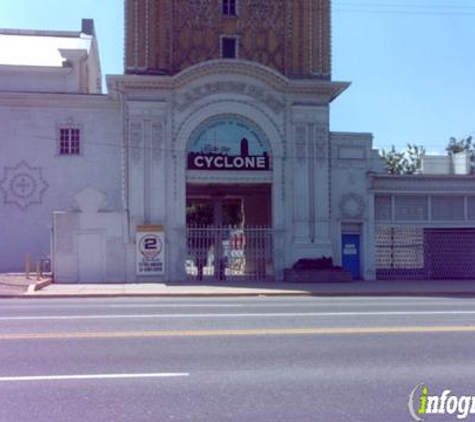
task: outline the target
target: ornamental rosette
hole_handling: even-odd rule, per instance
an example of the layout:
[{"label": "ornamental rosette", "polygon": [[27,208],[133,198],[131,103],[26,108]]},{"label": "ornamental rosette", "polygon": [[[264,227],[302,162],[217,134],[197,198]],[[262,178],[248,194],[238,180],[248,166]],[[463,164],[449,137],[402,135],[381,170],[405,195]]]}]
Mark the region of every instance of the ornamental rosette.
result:
[{"label": "ornamental rosette", "polygon": [[13,167],[4,167],[3,177],[0,181],[0,190],[3,194],[4,200],[4,204],[10,204],[18,206],[24,212],[29,206],[42,204],[43,196],[49,186],[47,182],[43,179],[41,167],[33,167],[23,159],[20,163]]},{"label": "ornamental rosette", "polygon": [[345,218],[360,218],[363,216],[365,209],[365,205],[364,200],[361,196],[354,193],[348,193],[342,197],[339,206],[340,206],[340,210],[342,214]]}]

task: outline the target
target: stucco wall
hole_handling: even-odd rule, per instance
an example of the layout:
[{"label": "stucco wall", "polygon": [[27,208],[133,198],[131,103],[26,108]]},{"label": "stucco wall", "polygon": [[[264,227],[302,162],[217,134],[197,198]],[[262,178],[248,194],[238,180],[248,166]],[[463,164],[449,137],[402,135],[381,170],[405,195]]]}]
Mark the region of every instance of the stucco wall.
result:
[{"label": "stucco wall", "polygon": [[[0,212],[0,271],[14,271],[22,269],[25,255],[31,253],[33,262],[50,253],[51,215],[53,211],[75,209],[73,196],[84,187],[91,186],[106,192],[110,209],[121,209],[121,159],[122,125],[118,105],[104,96],[29,94],[12,94],[0,94]],[[80,128],[82,151],[80,156],[59,156],[58,151],[58,126],[73,124]]]}]

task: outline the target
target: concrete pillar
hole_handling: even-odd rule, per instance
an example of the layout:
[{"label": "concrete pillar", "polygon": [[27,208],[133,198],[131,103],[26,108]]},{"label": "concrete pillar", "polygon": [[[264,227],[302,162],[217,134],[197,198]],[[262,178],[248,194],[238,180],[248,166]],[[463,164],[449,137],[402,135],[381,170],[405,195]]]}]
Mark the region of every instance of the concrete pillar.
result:
[{"label": "concrete pillar", "polygon": [[293,261],[305,257],[333,256],[332,243],[330,237],[330,168],[329,145],[329,123],[328,106],[309,106],[299,105],[292,108],[293,116],[292,120],[294,133],[293,175],[293,208],[294,212],[293,229],[292,255]]}]

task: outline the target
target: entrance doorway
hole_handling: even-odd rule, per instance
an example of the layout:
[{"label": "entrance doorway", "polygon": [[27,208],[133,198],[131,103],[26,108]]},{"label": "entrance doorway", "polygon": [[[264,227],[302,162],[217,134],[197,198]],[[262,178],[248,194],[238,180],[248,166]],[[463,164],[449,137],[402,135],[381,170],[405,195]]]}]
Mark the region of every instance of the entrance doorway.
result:
[{"label": "entrance doorway", "polygon": [[342,234],[342,267],[350,271],[354,279],[358,280],[361,278],[360,261],[360,234]]},{"label": "entrance doorway", "polygon": [[271,184],[236,185],[198,184],[188,184],[187,189],[186,216],[187,228],[187,246],[186,269],[187,276],[190,281],[234,281],[238,280],[257,281],[273,279],[272,253],[273,249],[271,193]]}]

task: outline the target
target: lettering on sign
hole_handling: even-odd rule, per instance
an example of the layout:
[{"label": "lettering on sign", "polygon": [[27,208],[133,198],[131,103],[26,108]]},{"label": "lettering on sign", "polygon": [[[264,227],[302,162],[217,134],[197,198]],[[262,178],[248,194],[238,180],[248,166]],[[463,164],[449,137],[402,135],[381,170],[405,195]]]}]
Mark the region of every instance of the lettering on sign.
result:
[{"label": "lettering on sign", "polygon": [[270,164],[269,149],[266,142],[263,141],[263,136],[257,129],[238,119],[217,119],[200,131],[193,140],[188,151],[188,169],[195,170],[230,170],[263,171],[270,170]]},{"label": "lettering on sign", "polygon": [[343,253],[345,255],[357,255],[357,249],[355,244],[347,244],[344,246]]},{"label": "lettering on sign", "polygon": [[164,260],[164,247],[165,243],[164,236],[164,232],[162,226],[139,226],[137,229],[136,239],[137,251],[137,275],[163,275],[165,271]]}]

